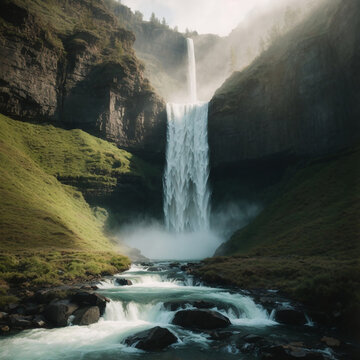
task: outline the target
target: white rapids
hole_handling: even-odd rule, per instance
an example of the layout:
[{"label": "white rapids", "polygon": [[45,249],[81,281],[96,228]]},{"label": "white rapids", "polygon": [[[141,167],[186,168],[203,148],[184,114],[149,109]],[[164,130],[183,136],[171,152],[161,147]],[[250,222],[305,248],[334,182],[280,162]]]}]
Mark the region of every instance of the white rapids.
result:
[{"label": "white rapids", "polygon": [[167,229],[178,233],[203,231],[209,229],[210,205],[210,193],[208,185],[209,171],[209,155],[207,128],[208,112],[208,103],[197,101],[195,56],[193,40],[187,38],[188,58],[188,69],[189,103],[185,104],[167,103],[167,116],[168,120],[167,133],[166,167],[164,174],[164,209],[165,221]]},{"label": "white rapids", "polygon": [[[49,330],[45,329],[39,329],[24,331],[14,336],[0,340],[0,360],[35,360],[115,359],[133,359],[136,354],[145,354],[140,350],[126,346],[123,341],[129,336],[143,330],[157,326],[166,327],[176,335],[178,342],[171,347],[174,351],[185,350],[190,346],[201,351],[208,350],[211,343],[208,334],[193,332],[171,324],[176,312],[168,310],[163,306],[166,301],[191,301],[202,300],[214,303],[213,309],[220,312],[231,320],[233,330],[242,327],[262,328],[276,324],[262,307],[255,304],[251,298],[238,294],[232,294],[226,290],[202,286],[194,286],[192,278],[180,272],[159,271],[155,272],[148,272],[145,267],[134,266],[128,271],[116,277],[126,277],[133,282],[133,286],[115,286],[115,277],[101,283],[99,292],[110,298],[111,302],[107,304],[105,313],[98,323],[88,326],[70,326],[63,328]],[[149,359],[153,359],[149,353]]]}]

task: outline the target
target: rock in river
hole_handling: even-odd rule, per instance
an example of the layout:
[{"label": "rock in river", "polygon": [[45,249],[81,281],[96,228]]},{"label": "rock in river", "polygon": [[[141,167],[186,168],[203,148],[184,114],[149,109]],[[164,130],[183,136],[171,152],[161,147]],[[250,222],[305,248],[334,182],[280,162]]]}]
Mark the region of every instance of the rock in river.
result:
[{"label": "rock in river", "polygon": [[276,311],[275,316],[275,320],[280,323],[290,325],[301,325],[299,326],[306,324],[307,321],[305,316],[303,312],[295,309],[281,308]]},{"label": "rock in river", "polygon": [[172,322],[173,324],[181,326],[185,328],[206,329],[211,329],[224,328],[230,325],[231,323],[229,319],[221,314],[215,311],[207,310],[183,310],[176,313],[174,318]]},{"label": "rock in river", "polygon": [[100,317],[100,311],[98,306],[90,306],[92,307],[87,307],[77,310],[74,314],[74,318],[72,322],[75,325],[89,325],[98,322],[98,321]]},{"label": "rock in river", "polygon": [[122,278],[116,278],[115,281],[115,285],[124,286],[129,286],[134,284],[130,281],[130,280]]},{"label": "rock in river", "polygon": [[124,342],[129,346],[133,346],[134,344],[136,348],[147,351],[158,351],[163,349],[178,341],[177,340],[177,337],[171,332],[168,329],[159,327],[158,326],[151,329],[143,331],[139,333],[127,338]]}]

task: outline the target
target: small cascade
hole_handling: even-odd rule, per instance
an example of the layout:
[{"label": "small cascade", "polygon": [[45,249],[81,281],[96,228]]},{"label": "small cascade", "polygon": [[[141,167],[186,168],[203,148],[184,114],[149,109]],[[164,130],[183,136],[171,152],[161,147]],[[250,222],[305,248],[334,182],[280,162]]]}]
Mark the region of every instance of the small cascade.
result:
[{"label": "small cascade", "polygon": [[167,115],[168,121],[166,158],[167,162],[164,177],[164,212],[167,229],[178,233],[185,232],[193,232],[207,230],[209,226],[210,206],[210,192],[208,187],[209,167],[207,130],[208,110],[208,102],[197,102],[196,75],[195,56],[193,40],[187,38],[188,60],[188,79],[190,104],[167,104]]}]

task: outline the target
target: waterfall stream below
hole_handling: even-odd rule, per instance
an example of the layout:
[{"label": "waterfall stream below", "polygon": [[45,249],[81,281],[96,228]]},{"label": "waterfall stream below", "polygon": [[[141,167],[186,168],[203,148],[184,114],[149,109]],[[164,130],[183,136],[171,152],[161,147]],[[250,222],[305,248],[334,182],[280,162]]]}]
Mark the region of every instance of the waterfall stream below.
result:
[{"label": "waterfall stream below", "polygon": [[[271,313],[258,304],[245,292],[233,291],[229,289],[208,287],[195,281],[193,277],[181,269],[181,264],[171,267],[169,262],[156,263],[154,269],[145,266],[133,265],[129,271],[106,279],[100,283],[98,292],[110,299],[104,314],[98,323],[87,326],[68,326],[64,328],[29,330],[0,340],[0,359],[23,360],[73,360],[83,359],[90,360],[139,359],[150,360],[175,359],[179,360],[246,359],[259,359],[253,355],[240,352],[238,346],[238,339],[250,334],[277,341],[283,339],[287,342],[292,341],[308,341],[316,337],[316,328],[307,326],[299,328],[280,325],[273,320]],[[189,303],[184,308],[193,310],[193,301],[204,301],[213,304],[213,309],[230,318],[231,325],[224,330],[233,336],[223,341],[212,340],[209,331],[193,331],[171,324],[176,312],[166,307],[166,303],[175,302]],[[177,342],[161,352],[146,352],[123,344],[126,338],[143,330],[149,329],[157,325],[169,329],[177,338]],[[116,286],[116,278],[124,278],[132,281],[132,286]]]}]

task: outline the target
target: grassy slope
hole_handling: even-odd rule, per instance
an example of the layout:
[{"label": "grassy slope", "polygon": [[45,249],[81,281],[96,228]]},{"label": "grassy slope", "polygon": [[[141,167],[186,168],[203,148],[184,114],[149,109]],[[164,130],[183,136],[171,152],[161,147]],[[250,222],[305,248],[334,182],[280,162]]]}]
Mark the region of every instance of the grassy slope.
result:
[{"label": "grassy slope", "polygon": [[293,178],[282,186],[282,195],[266,208],[250,225],[234,234],[221,250],[222,254],[263,255],[322,255],[350,257],[354,257],[360,253],[360,228],[359,224],[360,212],[360,177],[358,165],[360,161],[360,147],[339,155],[316,162],[297,172]]},{"label": "grassy slope", "polygon": [[277,288],[293,298],[331,314],[339,314],[338,319],[347,329],[354,325],[359,329],[360,307],[360,265],[359,261],[360,235],[360,205],[359,201],[360,189],[359,162],[360,158],[360,147],[332,157],[316,161],[300,170],[288,181],[282,184],[280,194],[251,224],[235,233],[230,240],[217,251],[228,256],[219,256],[206,260],[203,267],[199,270],[199,275],[209,282],[224,283],[246,288]]},{"label": "grassy slope", "polygon": [[[126,267],[129,263],[127,258],[116,255],[114,247],[103,232],[104,218],[97,216],[85,201],[81,193],[72,187],[61,184],[54,175],[73,176],[100,177],[101,181],[116,182],[116,176],[120,174],[130,174],[134,176],[142,176],[142,162],[126,152],[105,141],[98,139],[79,130],[65,130],[56,128],[50,125],[35,125],[12,120],[0,114],[0,178],[0,250],[1,254],[0,278],[10,283],[20,283],[30,280],[34,283],[54,283],[88,275],[114,272]],[[60,276],[59,270],[65,271],[64,275]]]}]

